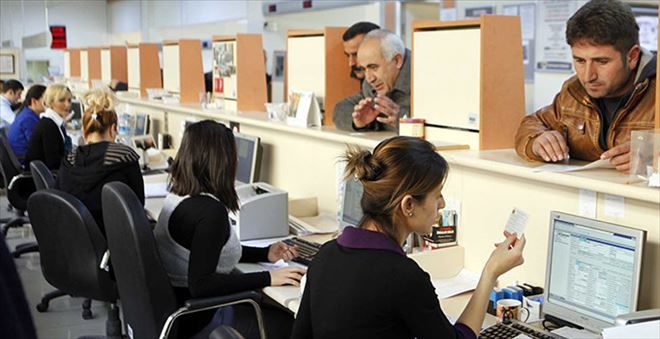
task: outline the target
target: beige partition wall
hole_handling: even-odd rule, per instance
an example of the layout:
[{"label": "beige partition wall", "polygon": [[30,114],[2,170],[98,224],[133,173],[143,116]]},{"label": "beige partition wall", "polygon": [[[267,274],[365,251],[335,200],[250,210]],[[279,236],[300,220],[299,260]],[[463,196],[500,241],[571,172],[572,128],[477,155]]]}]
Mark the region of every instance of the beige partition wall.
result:
[{"label": "beige partition wall", "polygon": [[204,85],[201,46],[200,40],[190,39],[183,39],[181,40],[172,40],[163,42],[163,88],[172,93],[180,95],[180,102],[185,103],[199,103],[199,94],[205,92]]},{"label": "beige partition wall", "polygon": [[507,16],[482,15],[481,19],[451,22],[418,22],[414,23],[411,92],[411,110],[414,117],[426,119],[426,137],[431,140],[442,140],[465,143],[473,149],[493,149],[513,147],[514,134],[520,121],[524,115],[524,86],[520,23],[519,17]]},{"label": "beige partition wall", "polygon": [[140,94],[140,64],[139,49],[137,44],[134,45],[129,45],[127,48],[127,66],[128,84],[129,92]]},{"label": "beige partition wall", "polygon": [[91,47],[87,49],[88,59],[88,71],[89,81],[88,83],[91,89],[93,85],[93,81],[99,81],[102,79],[101,58],[101,48],[91,48]]},{"label": "beige partition wall", "polygon": [[106,46],[106,47],[101,48],[101,78],[102,82],[106,85],[110,85],[112,80],[111,73],[111,59],[110,48]]},{"label": "beige partition wall", "polygon": [[262,35],[258,34],[238,34],[234,36],[213,36],[213,96],[224,98],[224,109],[231,111],[265,111],[264,105],[267,101],[267,91],[265,75],[265,61],[263,55]]},{"label": "beige partition wall", "polygon": [[356,93],[359,89],[360,83],[350,77],[350,69],[343,48],[341,37],[347,27],[327,27],[323,30],[293,30],[288,32],[287,47],[287,57],[285,71],[285,93],[291,90],[300,91],[313,91],[322,104],[324,111],[324,125],[333,125],[332,116],[336,103],[346,97]]},{"label": "beige partition wall", "polygon": [[89,58],[88,49],[83,47],[80,51],[80,79],[87,87],[89,84]]}]

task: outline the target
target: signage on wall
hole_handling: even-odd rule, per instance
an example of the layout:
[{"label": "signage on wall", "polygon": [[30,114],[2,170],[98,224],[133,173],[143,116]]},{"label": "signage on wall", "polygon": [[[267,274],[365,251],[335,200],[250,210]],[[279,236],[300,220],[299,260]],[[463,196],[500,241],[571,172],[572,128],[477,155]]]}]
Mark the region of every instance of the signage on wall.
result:
[{"label": "signage on wall", "polygon": [[51,49],[63,49],[67,48],[66,26],[50,26],[50,30],[52,38]]}]

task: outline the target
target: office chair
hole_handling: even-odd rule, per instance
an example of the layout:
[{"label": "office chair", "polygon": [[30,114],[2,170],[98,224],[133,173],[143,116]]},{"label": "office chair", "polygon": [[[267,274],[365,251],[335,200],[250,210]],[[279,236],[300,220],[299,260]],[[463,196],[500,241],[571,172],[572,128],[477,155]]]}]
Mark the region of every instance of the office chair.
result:
[{"label": "office chair", "polygon": [[[173,288],[161,262],[154,237],[144,213],[142,205],[132,190],[126,185],[120,182],[113,182],[105,185],[102,190],[102,201],[104,222],[106,226],[106,234],[122,303],[124,321],[132,330],[135,338],[165,338],[176,335],[171,327],[180,316],[193,313],[246,302],[254,307],[261,338],[265,338],[265,334],[259,301],[261,295],[253,291],[242,292],[220,297],[192,299],[185,302],[183,306],[177,305]],[[210,338],[240,338],[236,331],[222,326],[213,331]]]},{"label": "office chair", "polygon": [[5,220],[2,229],[3,235],[7,235],[9,228],[20,227],[30,222],[24,214],[27,200],[27,198],[34,190],[32,179],[28,173],[23,173],[22,168],[19,162],[4,135],[0,135],[0,170],[2,175],[3,181],[0,186],[7,189],[7,197],[10,204],[16,211],[16,217]]},{"label": "office chair", "polygon": [[[34,183],[37,190],[53,188],[55,183],[55,179],[50,171],[41,160],[35,160],[30,163],[31,174]],[[25,253],[34,252],[38,252],[39,248],[37,242],[26,243],[17,245],[12,255],[16,258]],[[48,300],[53,298],[47,298],[47,302],[43,302],[37,306],[37,309],[43,309],[42,312],[48,309]],[[55,297],[66,294],[57,294],[56,292]]]},{"label": "office chair", "polygon": [[[108,272],[99,268],[99,264],[107,247],[105,240],[92,216],[84,205],[76,198],[68,193],[52,189],[46,189],[35,192],[28,200],[28,211],[39,247],[43,275],[48,282],[62,292],[71,295],[110,303],[106,325],[106,333],[108,337],[120,338],[122,330],[117,305],[118,296],[116,283]],[[92,302],[86,299],[82,306],[88,310]]]}]

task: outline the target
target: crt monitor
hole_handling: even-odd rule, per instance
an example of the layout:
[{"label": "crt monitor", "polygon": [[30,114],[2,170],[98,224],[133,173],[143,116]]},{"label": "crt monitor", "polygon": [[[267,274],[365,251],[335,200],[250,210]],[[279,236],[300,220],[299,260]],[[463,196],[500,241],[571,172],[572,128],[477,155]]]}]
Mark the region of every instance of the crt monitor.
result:
[{"label": "crt monitor", "polygon": [[149,133],[149,115],[144,113],[136,113],[135,118],[135,124],[134,135],[137,136],[145,135]]},{"label": "crt monitor", "polygon": [[361,201],[363,193],[363,186],[360,181],[352,178],[345,180],[344,187],[341,214],[340,230],[348,225],[357,226],[363,217],[363,212],[361,206]]},{"label": "crt monitor", "polygon": [[550,227],[546,276],[545,303],[542,311],[547,319],[563,321],[599,333],[605,328],[614,326],[614,320],[619,315],[637,311],[642,255],[646,232],[613,224],[552,211],[550,219]]},{"label": "crt monitor", "polygon": [[236,181],[246,184],[258,181],[258,175],[260,168],[260,141],[259,137],[243,134],[234,131],[234,135],[238,160],[236,177]]},{"label": "crt monitor", "polygon": [[80,120],[82,119],[83,107],[81,102],[77,100],[72,100],[71,103],[71,111],[72,115],[71,120]]}]

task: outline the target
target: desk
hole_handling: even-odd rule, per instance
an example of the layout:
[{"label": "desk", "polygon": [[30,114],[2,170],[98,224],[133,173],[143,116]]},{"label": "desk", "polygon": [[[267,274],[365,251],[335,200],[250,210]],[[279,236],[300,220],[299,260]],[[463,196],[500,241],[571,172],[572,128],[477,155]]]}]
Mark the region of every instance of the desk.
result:
[{"label": "desk", "polygon": [[[646,187],[641,184],[626,185],[627,176],[612,170],[597,170],[569,173],[535,173],[530,168],[540,165],[520,160],[512,149],[491,151],[452,150],[439,152],[449,161],[451,170],[443,193],[448,201],[454,201],[460,207],[458,233],[458,242],[466,249],[465,268],[480,272],[489,255],[494,241],[500,238],[507,216],[513,207],[521,208],[531,216],[526,234],[528,245],[525,251],[526,263],[500,278],[503,285],[518,280],[544,286],[550,211],[555,210],[580,215],[580,190],[595,191],[597,199],[596,219],[647,230],[647,243],[644,259],[640,303],[641,309],[660,307],[660,291],[653,280],[660,275],[660,190]],[[336,196],[337,160],[346,151],[346,144],[353,144],[370,149],[386,138],[391,137],[391,133],[354,133],[338,131],[331,127],[315,128],[299,128],[267,121],[265,113],[251,112],[230,113],[202,110],[198,105],[166,104],[140,99],[120,98],[122,102],[131,104],[137,111],[150,113],[153,120],[161,119],[162,132],[172,133],[176,145],[183,122],[186,118],[207,119],[240,123],[241,132],[261,137],[264,153],[261,166],[261,179],[287,191],[290,199],[318,196],[319,212],[333,213],[337,208]],[[623,216],[611,215],[605,200],[611,196],[624,198]]]}]

